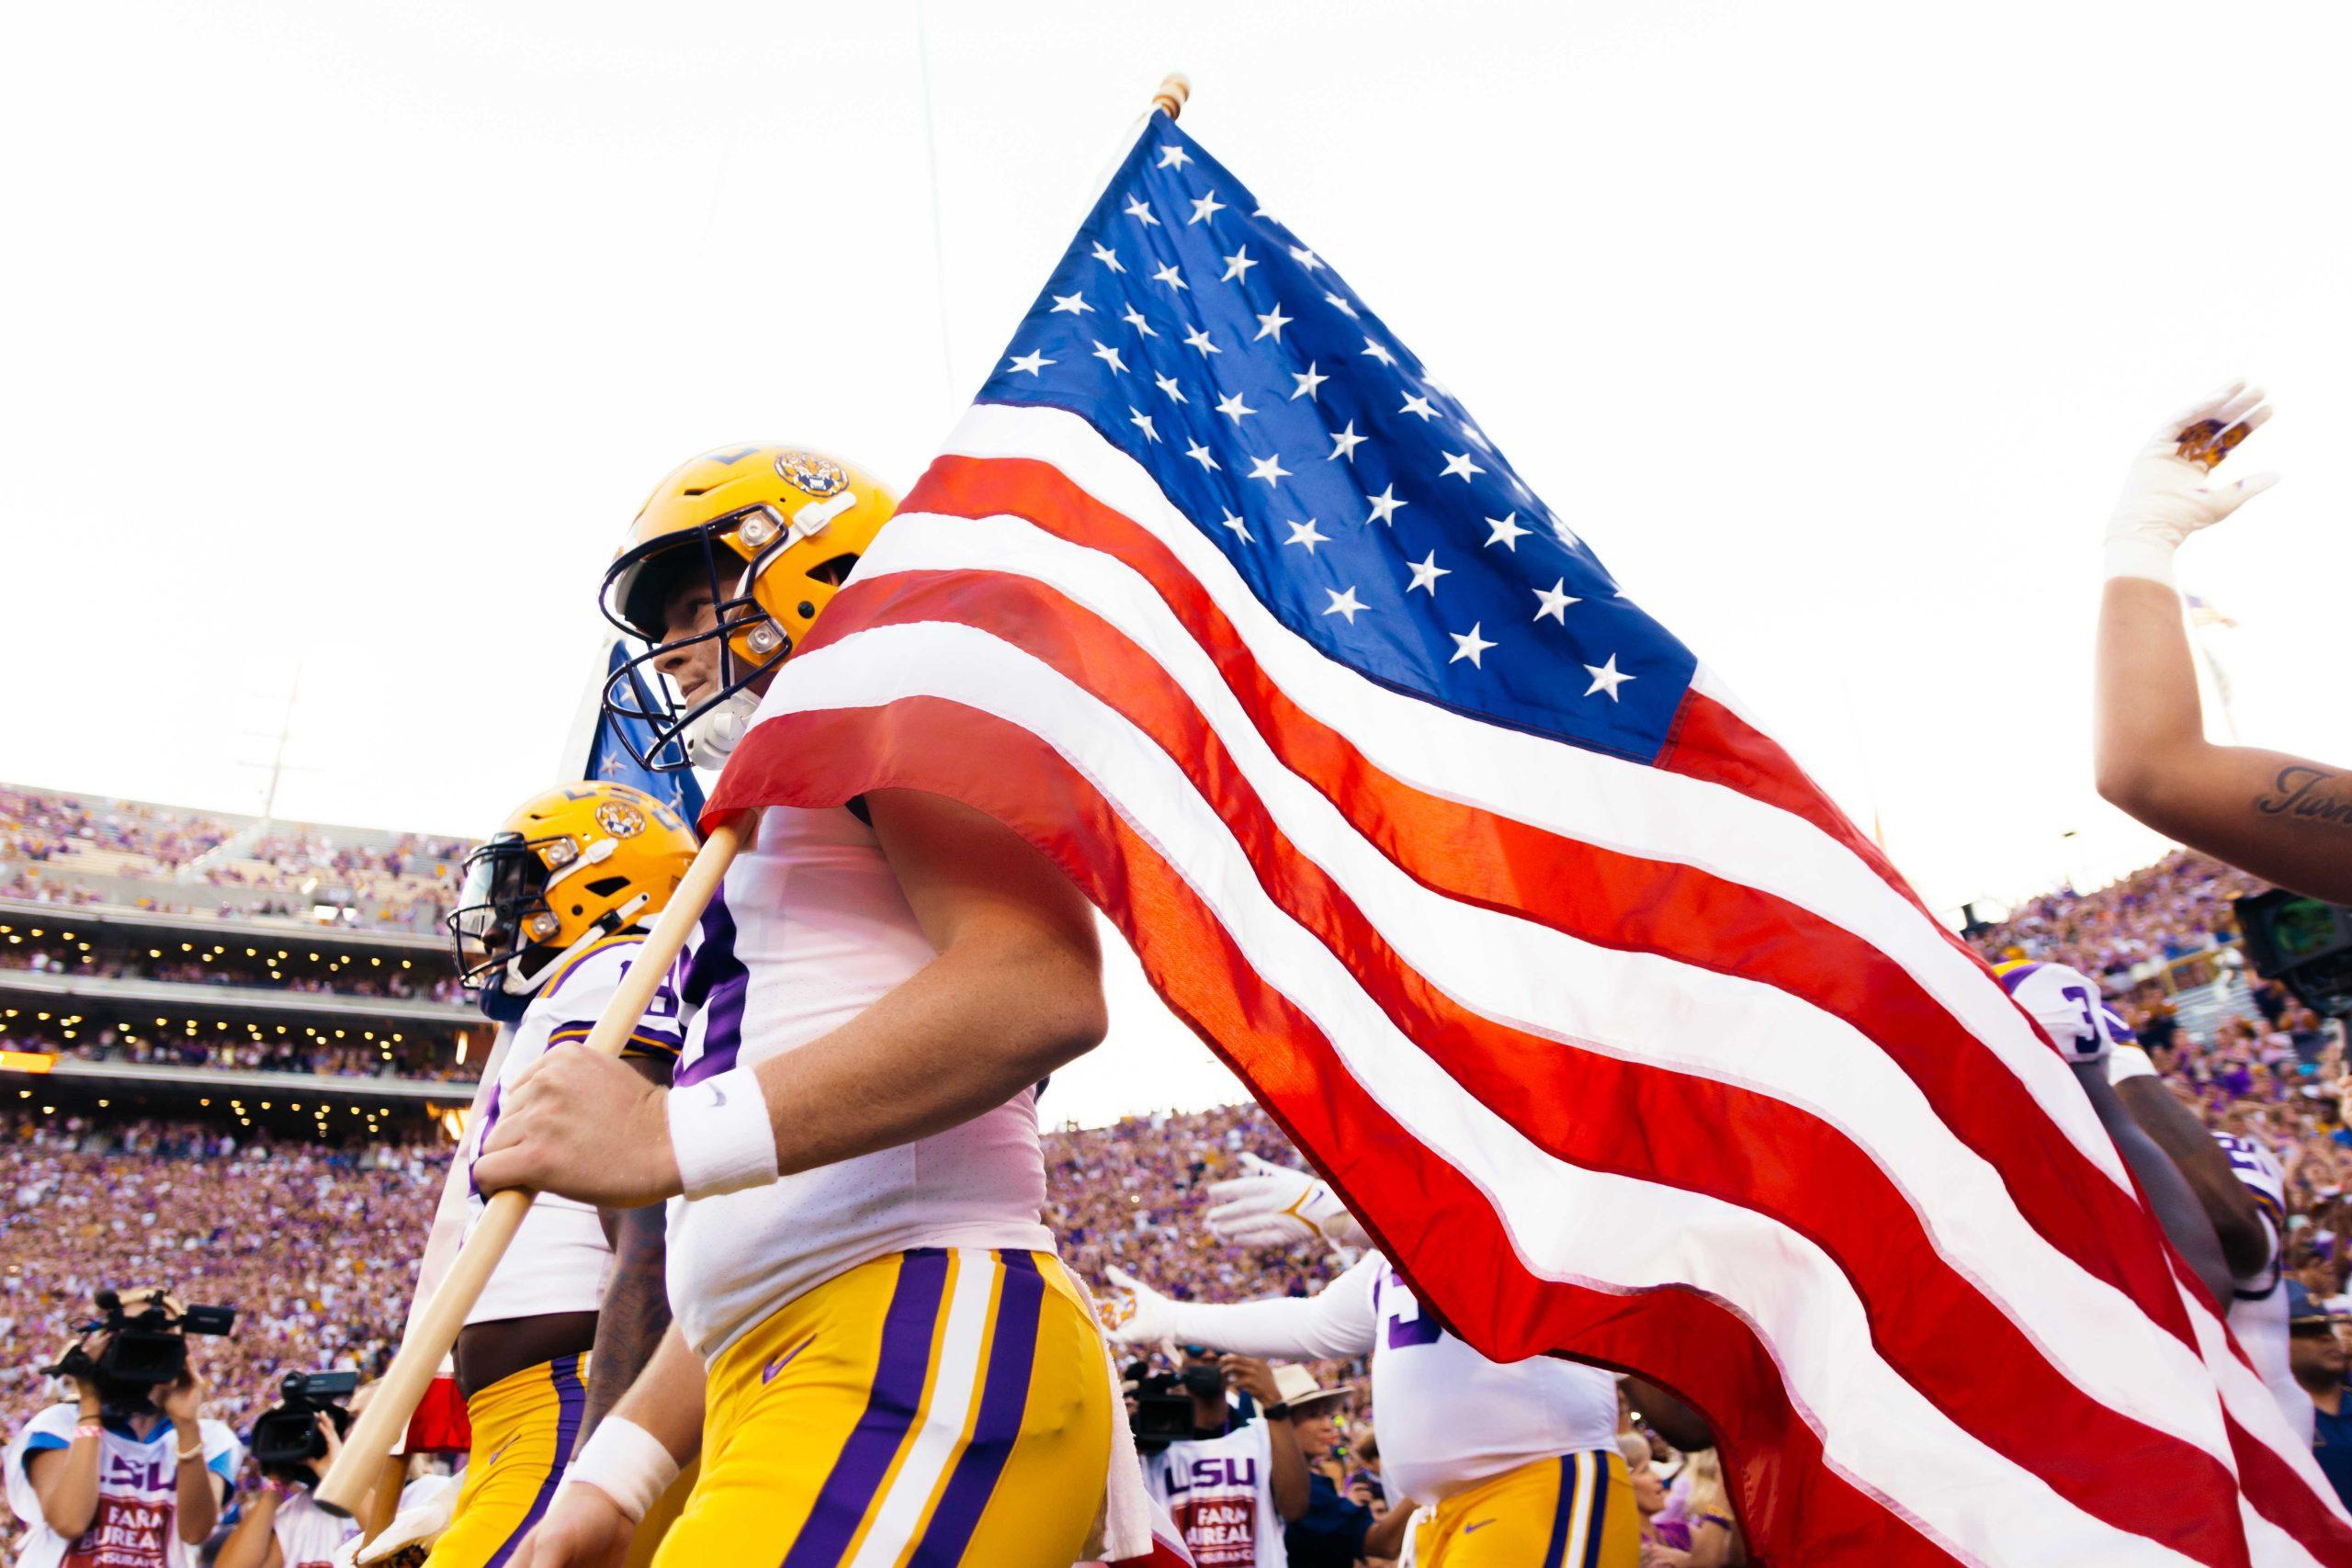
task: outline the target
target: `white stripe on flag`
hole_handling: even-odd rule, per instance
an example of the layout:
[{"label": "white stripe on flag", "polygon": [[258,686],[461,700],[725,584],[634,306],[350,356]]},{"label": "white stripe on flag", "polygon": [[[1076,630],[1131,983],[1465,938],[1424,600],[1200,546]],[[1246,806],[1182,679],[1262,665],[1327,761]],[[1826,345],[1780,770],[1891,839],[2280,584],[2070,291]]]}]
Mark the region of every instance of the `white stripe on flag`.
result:
[{"label": "white stripe on flag", "polygon": [[1807,1238],[1753,1212],[1692,1193],[1581,1169],[1549,1157],[1464,1089],[1403,1035],[1322,943],[1271,901],[1241,848],[1170,758],[1117,716],[1024,654],[981,634],[933,623],[862,632],[795,659],[795,678],[772,689],[761,715],[866,706],[926,689],[938,671],[969,669],[985,657],[999,711],[1010,682],[1061,684],[1038,702],[1046,721],[1029,727],[1090,779],[1206,904],[1253,967],[1324,1032],[1349,1072],[1413,1135],[1484,1192],[1532,1274],[1616,1292],[1681,1283],[1720,1299],[1755,1326],[1824,1445],[1826,1463],[1963,1553],[2018,1568],[2034,1564],[2188,1564],[2191,1559],[2087,1516],[2034,1474],[1964,1432],[1873,1350],[1867,1314],[1842,1271]]},{"label": "white stripe on flag", "polygon": [[[2195,1353],[2033,1230],[2018,1213],[1996,1169],[1952,1134],[1908,1076],[1848,1022],[1774,987],[1651,954],[1599,947],[1525,919],[1454,899],[1419,884],[1374,848],[1323,794],[1282,765],[1203,650],[1141,576],[1109,555],[1071,545],[1015,517],[970,521],[902,513],[860,565],[862,582],[906,570],[995,570],[1039,581],[1101,615],[1163,667],[1201,710],[1288,840],[1339,884],[1406,962],[1458,1005],[1492,1021],[1618,1057],[1739,1086],[1813,1112],[1863,1149],[1902,1190],[1939,1251],[2086,1392],[2101,1402],[2227,1460],[2226,1438],[2207,1405],[2185,1404],[2172,1391],[2202,1379]],[[983,632],[939,622],[858,633],[865,660],[904,671],[910,689],[995,712],[1037,733],[1055,731],[1061,704],[1100,705],[1057,673]],[[955,641],[955,653],[904,654],[886,649],[937,647],[938,637]]]},{"label": "white stripe on flag", "polygon": [[1102,504],[1130,519],[1166,545],[1230,620],[1264,670],[1299,707],[1345,738],[1379,768],[1417,787],[1580,840],[1644,858],[1689,865],[1784,898],[1853,933],[1894,960],[2018,1077],[2081,1152],[2121,1187],[2130,1183],[2120,1158],[2084,1098],[2063,1092],[2070,1073],[1983,968],[1952,948],[1944,933],[1849,851],[1804,819],[1730,789],[1460,716],[1363,680],[1290,632],[1260,603],[1222,552],[1166,500],[1150,475],[1077,417],[1056,409],[976,404],[946,444],[946,452],[979,457],[1030,457],[1047,462]]}]

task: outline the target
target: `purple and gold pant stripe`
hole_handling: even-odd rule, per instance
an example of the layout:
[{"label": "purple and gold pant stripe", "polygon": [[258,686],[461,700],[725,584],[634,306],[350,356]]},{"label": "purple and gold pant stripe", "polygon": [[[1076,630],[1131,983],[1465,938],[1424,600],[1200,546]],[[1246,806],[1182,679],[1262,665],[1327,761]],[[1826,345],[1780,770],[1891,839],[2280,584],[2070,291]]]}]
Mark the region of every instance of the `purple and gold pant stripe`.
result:
[{"label": "purple and gold pant stripe", "polygon": [[711,1362],[703,1477],[657,1563],[772,1562],[782,1568],[947,1568],[961,1563],[1067,1567],[1083,1543],[1101,1501],[1113,1419],[1108,1379],[1098,1334],[1052,1256],[1012,1250],[921,1248],[873,1261],[824,1284],[773,1316]]},{"label": "purple and gold pant stripe", "polygon": [[572,1355],[526,1369],[477,1392],[467,1402],[473,1438],[455,1513],[427,1560],[427,1568],[503,1568],[552,1500],[578,1436],[584,1402],[587,1357]]}]

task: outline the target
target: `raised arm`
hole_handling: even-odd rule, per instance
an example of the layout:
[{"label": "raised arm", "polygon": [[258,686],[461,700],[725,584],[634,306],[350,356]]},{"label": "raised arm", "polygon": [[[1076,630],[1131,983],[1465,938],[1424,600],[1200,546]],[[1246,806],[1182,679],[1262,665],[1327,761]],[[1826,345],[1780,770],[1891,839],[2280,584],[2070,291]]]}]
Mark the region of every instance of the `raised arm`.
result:
[{"label": "raised arm", "polygon": [[2109,1076],[2118,1096],[2133,1119],[2177,1168],[2210,1221],[2229,1269],[2238,1279],[2257,1275],[2269,1265],[2275,1243],[2252,1191],[2237,1177],[2222,1147],[2153,1071],[2124,1077],[2110,1069]]},{"label": "raised arm", "polygon": [[2189,846],[2280,885],[2323,899],[2352,902],[2352,773],[2313,760],[2254,747],[2216,745],[2206,740],[2191,650],[2172,575],[2173,553],[2189,535],[2217,523],[2276,480],[2262,474],[2219,485],[2207,483],[2212,469],[2269,416],[2259,391],[2238,385],[2169,421],[2133,465],[2107,534],[2105,586],[2098,631],[2095,749],[2098,789],[2105,798],[2148,826]]}]

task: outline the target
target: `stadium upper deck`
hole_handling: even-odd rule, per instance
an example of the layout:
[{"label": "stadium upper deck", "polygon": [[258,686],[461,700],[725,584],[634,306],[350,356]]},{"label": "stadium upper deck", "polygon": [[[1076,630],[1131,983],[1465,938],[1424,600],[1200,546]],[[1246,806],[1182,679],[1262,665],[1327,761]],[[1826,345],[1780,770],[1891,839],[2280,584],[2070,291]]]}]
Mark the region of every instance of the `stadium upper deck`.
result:
[{"label": "stadium upper deck", "polygon": [[0,1097],[69,1112],[119,1110],[325,1129],[336,1120],[405,1132],[468,1102],[492,1032],[461,991],[441,931],[467,843],[391,831],[287,823],[0,784]]}]

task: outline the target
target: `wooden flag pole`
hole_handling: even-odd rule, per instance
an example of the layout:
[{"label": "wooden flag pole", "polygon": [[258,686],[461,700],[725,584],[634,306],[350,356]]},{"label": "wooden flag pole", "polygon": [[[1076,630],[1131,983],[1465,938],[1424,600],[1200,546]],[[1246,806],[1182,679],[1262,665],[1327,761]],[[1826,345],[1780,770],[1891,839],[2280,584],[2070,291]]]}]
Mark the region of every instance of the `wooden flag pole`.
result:
[{"label": "wooden flag pole", "polygon": [[[428,1304],[418,1313],[385,1376],[345,1438],[338,1460],[314,1492],[315,1500],[331,1513],[348,1517],[364,1505],[381,1465],[407,1427],[444,1357],[452,1349],[466,1318],[517,1231],[535,1194],[515,1189],[492,1195]],[[627,971],[618,990],[582,1047],[617,1058],[715,894],[729,866],[743,846],[752,818],[739,812],[713,829]]]},{"label": "wooden flag pole", "polygon": [[1165,77],[1151,99],[1151,107],[1164,111],[1171,120],[1178,118],[1189,98],[1191,85],[1188,78],[1181,73],[1172,73]]}]

